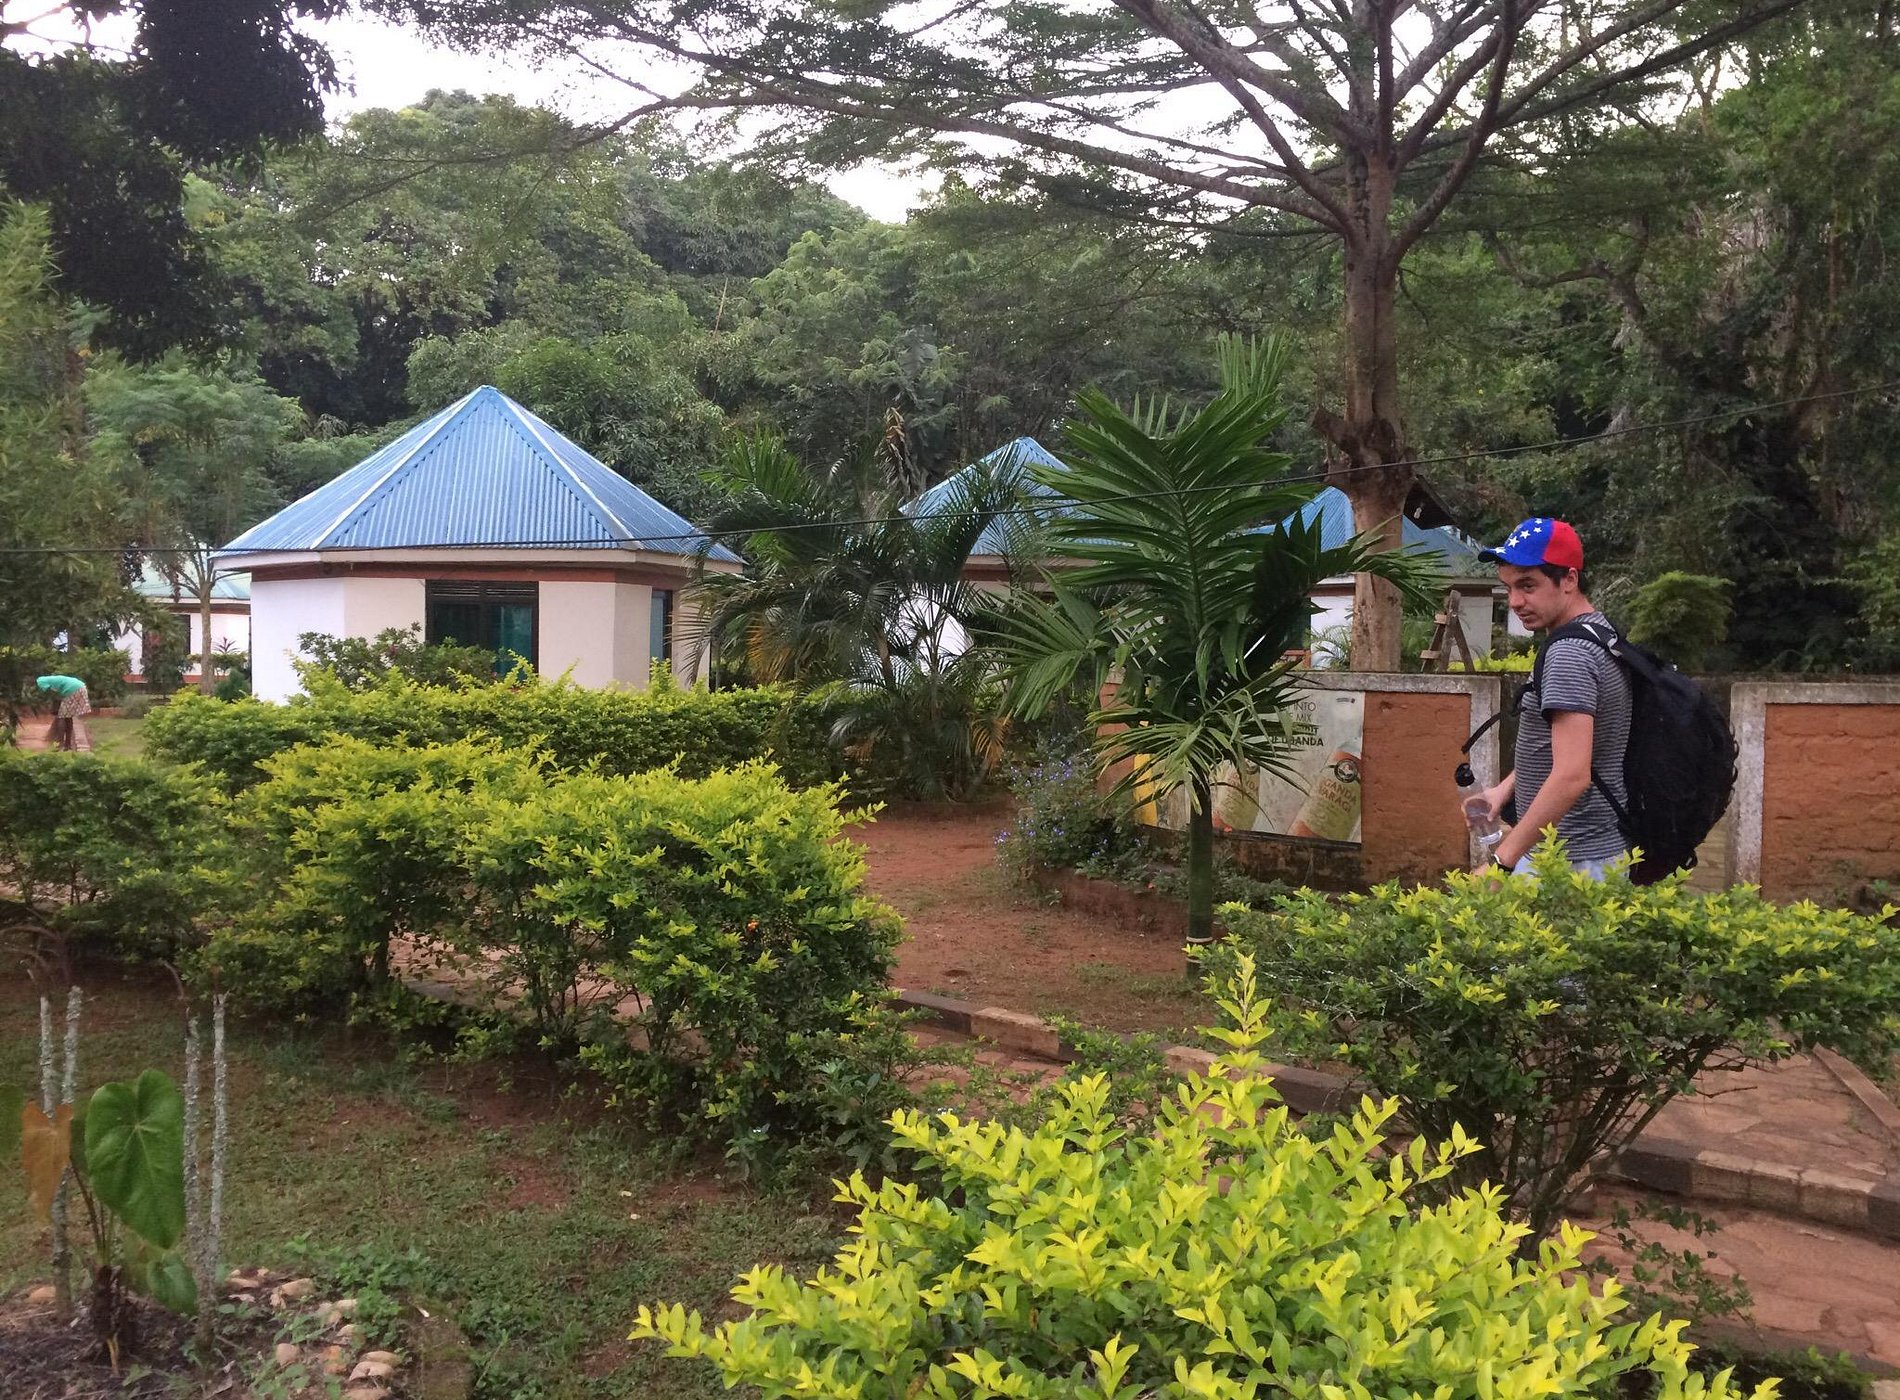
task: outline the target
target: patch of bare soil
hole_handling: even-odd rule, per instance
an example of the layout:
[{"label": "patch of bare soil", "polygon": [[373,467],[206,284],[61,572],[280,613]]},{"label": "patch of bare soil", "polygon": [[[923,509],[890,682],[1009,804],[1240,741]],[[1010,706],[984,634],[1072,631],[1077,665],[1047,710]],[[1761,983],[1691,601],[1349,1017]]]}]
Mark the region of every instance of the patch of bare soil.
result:
[{"label": "patch of bare soil", "polygon": [[855,834],[866,850],[870,888],[903,915],[907,933],[892,976],[894,985],[1032,1013],[1068,1015],[1092,1025],[1120,1031],[1173,1031],[1205,1020],[1204,1002],[1188,980],[1186,958],[1176,936],[1064,907],[1016,884],[996,860],[996,837],[1010,819],[1007,806],[981,806],[889,810]]}]

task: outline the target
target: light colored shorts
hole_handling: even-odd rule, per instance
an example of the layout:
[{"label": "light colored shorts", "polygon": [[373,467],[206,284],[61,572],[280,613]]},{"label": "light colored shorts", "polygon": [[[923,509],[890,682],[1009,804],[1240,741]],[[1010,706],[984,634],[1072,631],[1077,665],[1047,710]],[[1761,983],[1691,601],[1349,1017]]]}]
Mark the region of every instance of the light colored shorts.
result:
[{"label": "light colored shorts", "polygon": [[[1572,869],[1592,880],[1601,881],[1606,877],[1611,865],[1625,857],[1618,857],[1570,862]],[[1534,875],[1530,857],[1525,856],[1513,868],[1513,875]]]}]

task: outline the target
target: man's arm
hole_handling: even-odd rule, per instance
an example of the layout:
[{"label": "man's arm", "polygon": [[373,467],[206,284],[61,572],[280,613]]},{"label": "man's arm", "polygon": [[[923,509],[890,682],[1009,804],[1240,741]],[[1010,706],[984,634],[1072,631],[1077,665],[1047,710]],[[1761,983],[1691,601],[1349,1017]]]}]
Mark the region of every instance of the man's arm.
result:
[{"label": "man's arm", "polygon": [[1495,858],[1506,867],[1515,865],[1541,839],[1542,833],[1566,815],[1590,786],[1594,731],[1594,714],[1561,710],[1550,715],[1552,771],[1528,809],[1499,843]]}]

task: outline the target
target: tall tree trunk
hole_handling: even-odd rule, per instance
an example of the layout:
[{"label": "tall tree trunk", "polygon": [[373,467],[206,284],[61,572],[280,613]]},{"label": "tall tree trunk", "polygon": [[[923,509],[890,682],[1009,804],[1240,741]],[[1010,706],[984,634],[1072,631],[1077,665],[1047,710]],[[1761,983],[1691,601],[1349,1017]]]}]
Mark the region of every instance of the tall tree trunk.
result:
[{"label": "tall tree trunk", "polygon": [[[1399,263],[1388,224],[1395,178],[1388,164],[1374,156],[1355,173],[1350,204],[1355,224],[1346,240],[1344,263],[1344,376],[1342,413],[1316,410],[1313,425],[1334,447],[1329,483],[1339,488],[1352,506],[1355,532],[1375,532],[1383,550],[1399,550],[1403,541],[1401,517],[1415,478],[1408,465],[1401,417],[1395,321]],[[1401,600],[1391,583],[1361,573],[1355,579],[1350,665],[1356,671],[1397,671],[1400,663]]]},{"label": "tall tree trunk", "polygon": [[1191,946],[1207,945],[1213,941],[1214,872],[1213,849],[1213,797],[1211,783],[1204,777],[1196,777],[1191,784],[1191,808],[1189,817],[1187,879],[1187,943]]},{"label": "tall tree trunk", "polygon": [[214,648],[212,638],[213,596],[216,580],[216,570],[208,565],[198,570],[197,584],[200,628],[200,669],[199,692],[209,697],[215,690],[213,667]]}]

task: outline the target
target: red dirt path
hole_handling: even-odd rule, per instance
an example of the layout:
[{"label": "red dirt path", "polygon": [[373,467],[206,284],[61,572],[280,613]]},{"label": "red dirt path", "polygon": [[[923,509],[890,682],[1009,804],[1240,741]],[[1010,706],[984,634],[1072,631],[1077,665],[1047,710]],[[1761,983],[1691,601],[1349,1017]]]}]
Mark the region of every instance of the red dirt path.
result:
[{"label": "red dirt path", "polygon": [[1206,1020],[1205,1004],[1187,982],[1185,957],[1176,938],[1051,904],[1014,883],[996,859],[995,839],[1010,817],[1006,805],[888,810],[853,834],[866,847],[870,887],[904,916],[908,938],[900,948],[892,983],[907,990],[933,992],[1022,1011],[1070,1015],[1086,1023],[1118,1030],[1178,1030]]}]

